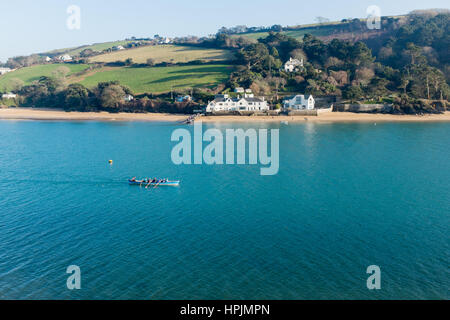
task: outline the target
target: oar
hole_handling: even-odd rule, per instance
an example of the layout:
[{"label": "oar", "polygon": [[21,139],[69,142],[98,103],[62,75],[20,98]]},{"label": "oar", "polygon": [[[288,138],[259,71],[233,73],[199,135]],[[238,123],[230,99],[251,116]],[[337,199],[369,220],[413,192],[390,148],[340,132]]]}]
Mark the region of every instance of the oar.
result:
[{"label": "oar", "polygon": [[154,180],[149,180],[149,182],[146,186],[145,188],[149,188],[148,187],[152,182]]},{"label": "oar", "polygon": [[163,181],[161,180],[153,187],[155,188]]}]

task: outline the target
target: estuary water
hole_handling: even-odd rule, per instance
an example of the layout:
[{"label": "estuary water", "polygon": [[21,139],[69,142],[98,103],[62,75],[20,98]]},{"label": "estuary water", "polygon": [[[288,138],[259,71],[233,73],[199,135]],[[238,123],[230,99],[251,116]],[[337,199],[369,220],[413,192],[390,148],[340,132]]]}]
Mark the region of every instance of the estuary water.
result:
[{"label": "estuary water", "polygon": [[[203,129],[254,128],[279,129],[280,163],[278,175],[260,176],[260,165],[174,165],[171,160],[171,150],[176,143],[170,141],[172,132],[179,128],[193,128],[172,123],[0,121],[0,299],[450,299],[450,123],[412,123],[256,124],[206,124]],[[145,188],[129,186],[126,180],[133,176],[181,179],[180,187]],[[81,270],[81,290],[69,290],[66,285],[68,265],[78,265]],[[368,290],[366,268],[375,264],[381,269],[381,290]]]}]

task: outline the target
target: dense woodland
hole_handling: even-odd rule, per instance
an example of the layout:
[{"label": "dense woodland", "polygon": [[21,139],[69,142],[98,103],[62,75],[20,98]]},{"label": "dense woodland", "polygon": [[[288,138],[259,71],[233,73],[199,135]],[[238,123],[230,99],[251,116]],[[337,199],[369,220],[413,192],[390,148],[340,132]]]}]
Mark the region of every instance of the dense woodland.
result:
[{"label": "dense woodland", "polygon": [[[448,109],[450,70],[449,46],[450,47],[449,13],[420,13],[396,18],[383,18],[381,31],[360,41],[351,41],[335,38],[330,41],[325,41],[306,33],[300,40],[285,35],[272,27],[267,37],[255,40],[239,35],[230,34],[230,31],[221,29],[213,39],[206,39],[194,45],[209,47],[234,49],[236,58],[234,62],[236,67],[227,82],[218,86],[215,90],[197,89],[193,93],[197,103],[204,104],[211,98],[214,93],[230,91],[237,87],[251,88],[255,94],[267,96],[275,107],[279,107],[282,97],[292,93],[308,93],[317,96],[335,96],[351,102],[370,103],[393,103],[395,112],[404,113],[441,112]],[[151,93],[140,96],[138,100],[127,102],[122,101],[125,94],[133,94],[129,89],[114,81],[99,83],[96,88],[89,89],[79,84],[65,84],[64,77],[43,77],[30,86],[18,86],[17,91],[21,96],[19,104],[23,106],[42,107],[63,107],[67,109],[84,111],[95,110],[145,112],[190,112],[198,106],[192,103],[175,103],[166,96],[155,97]],[[304,60],[304,67],[293,73],[284,72],[282,64],[291,57]],[[357,19],[344,25],[348,30],[358,30],[363,28],[365,23]]]},{"label": "dense woodland", "polygon": [[[271,32],[267,38],[260,39],[255,43],[244,45],[238,52],[238,70],[232,74],[227,86],[232,88],[238,86],[251,87],[255,93],[263,95],[277,95],[286,92],[306,92],[317,96],[334,95],[351,101],[380,102],[392,102],[397,105],[398,112],[425,112],[442,111],[442,106],[446,107],[450,92],[448,84],[450,70],[449,49],[450,44],[449,14],[436,15],[412,15],[401,25],[390,29],[389,33],[382,35],[384,41],[380,47],[379,39],[353,42],[336,39],[326,42],[307,34],[301,42],[280,33]],[[282,64],[291,57],[305,60],[304,68],[294,73],[285,73],[282,69]],[[417,99],[436,100],[445,100],[437,104],[427,103]],[[219,35],[223,40],[227,35]]]}]

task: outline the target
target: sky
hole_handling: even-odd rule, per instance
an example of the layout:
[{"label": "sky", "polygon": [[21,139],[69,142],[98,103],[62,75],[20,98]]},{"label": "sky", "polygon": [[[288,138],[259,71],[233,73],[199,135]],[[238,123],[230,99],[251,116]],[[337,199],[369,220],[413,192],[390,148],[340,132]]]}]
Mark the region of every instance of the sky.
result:
[{"label": "sky", "polygon": [[[314,23],[316,17],[321,16],[336,21],[346,18],[360,18],[367,17],[367,8],[372,5],[377,5],[381,11],[381,15],[392,15],[405,14],[415,9],[438,8],[449,8],[449,0],[380,0],[315,0],[311,1],[297,0],[193,0],[189,1],[185,0],[69,0],[2,0],[0,4],[0,61],[5,62],[8,57],[43,52],[50,50],[123,39],[133,36],[140,37],[152,37],[156,34],[169,37],[190,35],[203,36],[216,33],[221,26],[230,27],[237,25],[258,26],[269,26],[274,24],[291,25]],[[67,22],[70,15],[67,10],[72,4],[80,7],[80,29],[68,29]]]}]

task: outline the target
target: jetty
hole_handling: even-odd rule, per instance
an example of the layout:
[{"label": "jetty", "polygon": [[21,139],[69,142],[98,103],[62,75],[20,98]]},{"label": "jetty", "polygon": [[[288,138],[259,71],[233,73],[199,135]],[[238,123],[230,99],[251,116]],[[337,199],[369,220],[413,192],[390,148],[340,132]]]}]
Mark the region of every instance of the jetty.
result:
[{"label": "jetty", "polygon": [[186,124],[191,124],[195,122],[196,118],[200,117],[201,116],[203,115],[199,113],[191,115],[186,119],[181,122],[183,123]]}]

